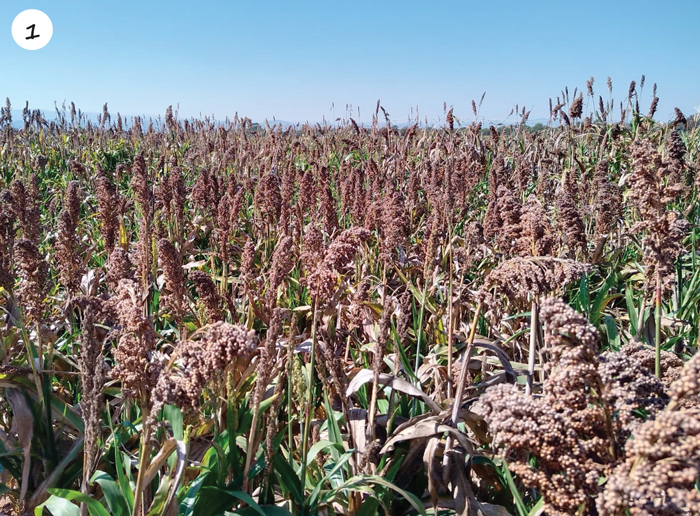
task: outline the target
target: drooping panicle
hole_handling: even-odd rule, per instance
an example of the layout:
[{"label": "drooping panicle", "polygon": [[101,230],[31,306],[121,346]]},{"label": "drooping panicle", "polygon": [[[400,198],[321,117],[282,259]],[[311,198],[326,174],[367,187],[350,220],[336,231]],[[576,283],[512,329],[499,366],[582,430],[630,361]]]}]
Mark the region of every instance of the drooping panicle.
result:
[{"label": "drooping panicle", "polygon": [[223,320],[223,314],[221,310],[222,300],[210,275],[204,271],[198,270],[194,270],[189,273],[188,278],[194,283],[198,298],[204,308],[208,321],[211,323]]},{"label": "drooping panicle", "polygon": [[57,262],[59,273],[59,280],[70,294],[77,292],[82,272],[82,264],[80,248],[78,244],[79,240],[77,233],[81,203],[79,186],[77,181],[70,181],[67,186],[63,202],[63,209],[58,218],[58,233],[54,255]]},{"label": "drooping panicle", "polygon": [[[369,239],[370,233],[366,228],[354,227],[344,231],[333,241],[324,254],[322,259],[316,262],[313,269],[307,269],[307,275],[304,281],[314,299],[322,303],[330,301],[339,274],[343,274],[352,259],[361,248],[361,244]],[[313,263],[309,258],[308,264]]]},{"label": "drooping panicle", "polygon": [[131,183],[134,190],[135,197],[140,209],[138,241],[136,255],[136,264],[138,277],[143,291],[149,291],[151,283],[151,272],[153,261],[152,251],[153,243],[153,234],[154,200],[147,168],[145,160],[142,154],[138,154],[134,159],[132,170],[133,174]]},{"label": "drooping panicle", "polygon": [[158,257],[163,273],[164,281],[164,285],[161,291],[160,300],[164,309],[170,311],[174,319],[179,323],[184,315],[187,300],[186,296],[185,277],[180,254],[172,242],[166,238],[161,238],[158,242]]},{"label": "drooping panicle", "polygon": [[154,412],[168,402],[185,409],[193,410],[199,407],[204,388],[214,379],[222,376],[227,369],[236,365],[239,360],[248,360],[256,350],[258,342],[255,332],[241,326],[219,321],[203,327],[189,339],[180,342],[175,351],[176,360],[171,368],[164,370],[153,384]]},{"label": "drooping panicle", "polygon": [[120,227],[119,216],[119,196],[112,177],[99,166],[97,170],[96,191],[96,195],[98,207],[98,217],[100,221],[101,228],[101,232],[103,236],[105,249],[108,255],[112,252],[118,240]]},{"label": "drooping panicle", "polygon": [[267,292],[267,300],[268,306],[271,310],[276,305],[278,293],[278,288],[283,284],[284,280],[292,269],[294,265],[293,258],[293,240],[291,236],[285,236],[276,244],[272,257],[272,263],[269,278],[269,284]]},{"label": "drooping panicle", "polygon": [[84,462],[83,484],[87,483],[97,462],[99,455],[99,441],[101,437],[101,418],[104,402],[103,391],[107,373],[107,369],[102,351],[103,340],[96,326],[100,320],[101,310],[101,301],[96,298],[83,298],[79,302],[83,310],[81,333],[81,349],[78,359],[82,392],[82,397],[80,405],[83,420],[85,424]]},{"label": "drooping panicle", "polygon": [[143,316],[142,307],[143,294],[138,284],[134,280],[122,279],[118,285],[114,297],[110,299],[108,309],[116,315],[119,326],[117,346],[113,353],[116,363],[111,372],[111,377],[121,381],[123,394],[128,397],[135,398],[148,397],[157,380],[162,365],[155,360],[154,354],[157,336],[150,317]]},{"label": "drooping panicle", "polygon": [[40,221],[41,215],[39,207],[38,176],[35,174],[27,181],[16,179],[12,182],[10,189],[14,203],[13,204],[16,219],[19,223],[24,238],[38,246],[42,230]]},{"label": "drooping panicle", "polygon": [[4,189],[0,193],[0,287],[3,287],[7,292],[11,291],[14,285],[13,260],[13,250],[15,239],[17,218],[14,208],[14,199],[10,190]]},{"label": "drooping panicle", "polygon": [[642,231],[644,235],[642,240],[643,260],[645,266],[646,288],[649,293],[654,292],[657,285],[657,274],[662,295],[670,291],[676,280],[674,262],[684,249],[682,241],[689,224],[674,211],[666,208],[682,192],[682,186],[665,181],[667,170],[658,151],[650,141],[644,140],[635,143],[632,147],[634,173],[629,177],[630,191],[627,200],[639,213],[641,219],[633,225],[632,231]]},{"label": "drooping panicle", "polygon": [[515,249],[518,255],[523,256],[545,256],[553,254],[556,246],[556,242],[553,229],[548,216],[542,203],[538,200],[536,196],[531,194],[523,205],[520,218],[520,235],[515,244]]},{"label": "drooping panicle", "polygon": [[46,307],[45,302],[48,292],[48,265],[35,243],[26,238],[21,238],[14,243],[14,258],[20,281],[15,290],[19,303],[24,309],[24,316],[27,321],[36,323],[41,322]]}]

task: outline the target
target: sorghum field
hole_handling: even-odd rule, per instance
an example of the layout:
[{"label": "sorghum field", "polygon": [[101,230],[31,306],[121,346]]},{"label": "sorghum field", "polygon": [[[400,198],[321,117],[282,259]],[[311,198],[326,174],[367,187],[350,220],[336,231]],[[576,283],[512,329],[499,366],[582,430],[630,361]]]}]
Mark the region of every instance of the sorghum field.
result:
[{"label": "sorghum field", "polygon": [[170,108],[162,120],[121,119],[105,110],[95,125],[70,106],[48,124],[42,113],[25,108],[23,129],[12,125],[9,99],[0,123],[0,485],[3,513],[68,515],[373,514],[556,515],[700,515],[700,357],[697,353],[700,289],[698,217],[700,130],[677,109],[675,121],[655,121],[656,96],[647,115],[639,108],[637,83],[616,102],[610,85],[598,96],[591,79],[582,93],[564,91],[551,105],[551,125],[535,132],[524,125],[529,113],[516,109],[520,123],[498,128],[463,123],[446,107],[443,126],[396,129],[379,103],[370,126],[349,119],[338,126],[260,127],[247,120],[178,120]]}]

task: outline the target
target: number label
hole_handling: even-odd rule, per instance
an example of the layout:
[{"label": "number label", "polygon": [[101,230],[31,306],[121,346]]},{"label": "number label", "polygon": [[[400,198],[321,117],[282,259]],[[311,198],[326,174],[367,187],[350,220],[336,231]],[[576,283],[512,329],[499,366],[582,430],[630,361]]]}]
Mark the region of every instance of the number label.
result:
[{"label": "number label", "polygon": [[28,50],[38,50],[44,47],[51,41],[53,34],[53,25],[50,18],[44,12],[34,9],[28,9],[19,13],[14,19],[12,23],[12,36],[15,42],[22,48]]},{"label": "number label", "polygon": [[25,39],[30,40],[40,37],[37,33],[37,35],[34,34],[35,28],[35,24],[33,24],[26,28],[27,30],[31,30],[31,32],[30,36],[26,37]]}]

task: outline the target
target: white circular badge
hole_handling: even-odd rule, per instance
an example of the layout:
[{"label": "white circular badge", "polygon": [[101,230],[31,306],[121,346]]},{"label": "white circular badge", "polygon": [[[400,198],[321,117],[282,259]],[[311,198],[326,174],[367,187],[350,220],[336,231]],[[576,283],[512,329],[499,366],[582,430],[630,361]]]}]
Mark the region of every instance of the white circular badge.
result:
[{"label": "white circular badge", "polygon": [[21,47],[28,50],[37,50],[43,48],[51,39],[53,32],[53,26],[51,20],[44,12],[34,9],[29,9],[22,12],[16,16],[12,24],[12,35],[16,43]]}]

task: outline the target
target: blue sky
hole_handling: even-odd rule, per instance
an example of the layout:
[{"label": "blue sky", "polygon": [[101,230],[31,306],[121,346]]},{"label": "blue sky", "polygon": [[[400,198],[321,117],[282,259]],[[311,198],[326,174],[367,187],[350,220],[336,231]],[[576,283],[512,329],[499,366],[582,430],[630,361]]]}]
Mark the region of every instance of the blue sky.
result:
[{"label": "blue sky", "polygon": [[[180,118],[214,114],[219,120],[237,113],[255,120],[316,121],[346,116],[346,105],[352,105],[352,116],[368,124],[378,99],[398,124],[417,114],[433,123],[443,117],[443,102],[454,106],[454,114],[467,122],[473,120],[470,101],[487,92],[479,115],[487,119],[504,120],[516,103],[532,110],[531,119],[548,117],[548,97],[556,97],[565,86],[585,91],[587,78],[595,76],[595,92],[608,100],[606,77],[612,77],[615,102],[625,99],[630,81],[646,75],[646,86],[640,100],[644,113],[650,105],[652,83],[658,83],[660,101],[657,119],[672,119],[674,105],[691,115],[700,104],[700,46],[696,40],[700,22],[700,1],[651,2],[622,0],[577,2],[555,1],[332,1],[118,1],[4,1],[0,3],[0,52],[4,64],[0,73],[0,98],[9,97],[17,109],[28,99],[30,107],[53,110],[54,102],[72,101],[85,112],[99,112],[106,101],[111,113],[159,115],[170,105],[179,105]],[[53,20],[53,40],[41,50],[27,52],[15,44],[10,29],[15,15],[28,8],[41,9]]]}]

